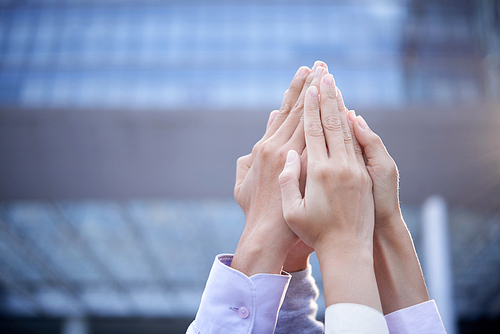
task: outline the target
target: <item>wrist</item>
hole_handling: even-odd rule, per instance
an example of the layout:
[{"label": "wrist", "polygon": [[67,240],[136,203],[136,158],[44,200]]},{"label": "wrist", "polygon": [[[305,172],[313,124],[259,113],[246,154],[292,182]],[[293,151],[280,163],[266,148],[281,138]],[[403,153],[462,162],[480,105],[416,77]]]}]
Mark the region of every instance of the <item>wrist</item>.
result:
[{"label": "wrist", "polygon": [[332,305],[338,303],[353,303],[366,305],[381,311],[382,309],[375,276],[373,253],[372,249],[364,245],[354,245],[344,244],[343,247],[324,247],[320,250],[316,250],[323,280],[326,306]]},{"label": "wrist", "polygon": [[375,229],[383,229],[387,227],[392,228],[392,227],[396,227],[400,225],[405,225],[400,208],[398,205],[397,209],[392,210],[390,213],[381,214],[376,211],[378,210],[375,210]]},{"label": "wrist", "polygon": [[380,241],[391,244],[393,243],[400,244],[406,244],[405,240],[409,234],[409,231],[405,222],[401,214],[395,214],[389,218],[385,219],[383,224],[375,224],[374,235],[374,240]]},{"label": "wrist", "polygon": [[367,237],[343,235],[326,235],[313,246],[318,258],[324,254],[328,256],[332,255],[337,256],[349,256],[352,254],[367,254],[371,257],[373,253],[373,234],[369,233]]},{"label": "wrist", "polygon": [[364,266],[373,268],[373,243],[366,243],[354,242],[351,240],[336,240],[332,242],[324,243],[319,244],[315,249],[320,266],[327,266],[339,264],[342,265],[346,265],[350,267],[360,266]]},{"label": "wrist", "polygon": [[288,253],[296,241],[290,236],[283,236],[283,233],[278,233],[274,230],[259,229],[259,230],[254,229],[252,230],[245,230],[242,235],[239,242],[232,261],[231,267],[249,276],[261,273],[276,274],[280,274],[284,263]]},{"label": "wrist", "polygon": [[309,265],[309,261],[310,253],[309,255],[298,257],[290,258],[292,257],[287,256],[283,266],[283,270],[289,273],[291,273],[306,270]]},{"label": "wrist", "polygon": [[385,314],[429,300],[429,298],[416,252],[413,243],[411,236],[402,217],[393,221],[382,228],[376,229],[374,235],[373,255],[375,271],[384,313]]}]

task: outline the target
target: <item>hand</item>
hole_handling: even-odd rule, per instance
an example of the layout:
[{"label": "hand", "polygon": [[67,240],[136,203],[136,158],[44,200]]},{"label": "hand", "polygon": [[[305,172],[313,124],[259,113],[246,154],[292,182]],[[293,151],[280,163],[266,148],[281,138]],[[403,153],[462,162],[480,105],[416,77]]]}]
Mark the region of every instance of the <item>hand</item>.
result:
[{"label": "hand", "polygon": [[300,163],[296,152],[290,150],[285,168],[279,179],[283,198],[283,210],[286,222],[308,246],[315,248],[343,236],[370,245],[373,232],[373,202],[371,190],[372,184],[361,155],[355,152],[343,107],[339,105],[332,74],[324,75],[321,85],[321,103],[318,98],[318,90],[314,87],[310,87],[305,99],[306,107],[304,112],[306,140],[309,158],[307,167],[308,171],[304,198],[300,195],[298,177],[300,170]]},{"label": "hand", "polygon": [[[237,165],[237,175],[235,187],[235,197],[245,213],[246,217],[245,228],[235,253],[231,266],[249,276],[258,272],[276,273],[280,272],[288,252],[299,240],[284,221],[281,206],[281,194],[278,181],[278,176],[281,171],[288,150],[293,149],[302,152],[305,147],[302,119],[303,103],[305,91],[310,85],[319,83],[319,78],[306,67],[302,67],[297,73],[284,97],[282,107],[279,112],[273,112],[268,123],[268,127],[264,136],[254,147],[251,154],[239,159]],[[321,69],[316,73],[322,74],[326,69],[318,63],[314,66]]]},{"label": "hand", "polygon": [[285,167],[279,178],[282,193],[283,211],[285,219],[290,228],[308,245],[315,249],[319,260],[325,287],[325,298],[327,306],[338,302],[354,302],[367,305],[381,310],[373,266],[373,245],[374,209],[371,180],[366,169],[362,155],[355,149],[347,121],[344,106],[336,89],[333,77],[329,74],[323,77],[320,84],[321,102],[316,87],[309,87],[305,99],[304,122],[305,136],[308,149],[307,180],[303,198],[298,186],[301,167],[297,152],[289,151]]},{"label": "hand", "polygon": [[360,145],[362,146],[366,157],[366,163],[367,169],[373,182],[373,192],[375,207],[375,229],[383,228],[387,224],[391,222],[400,220],[401,214],[399,203],[399,185],[399,175],[397,167],[394,161],[387,151],[380,137],[372,131],[369,128],[362,116],[356,116],[354,111],[352,110],[347,113],[349,119],[354,125],[355,136]]},{"label": "hand", "polygon": [[380,137],[371,130],[363,118],[355,115],[354,111],[349,111],[347,115],[350,120],[356,137],[363,148],[366,158],[368,171],[372,179],[375,208],[374,255],[374,266],[384,314],[388,313],[427,301],[429,298],[419,262],[411,236],[402,217],[399,205],[398,190],[398,183],[399,177],[396,164],[387,151]]}]

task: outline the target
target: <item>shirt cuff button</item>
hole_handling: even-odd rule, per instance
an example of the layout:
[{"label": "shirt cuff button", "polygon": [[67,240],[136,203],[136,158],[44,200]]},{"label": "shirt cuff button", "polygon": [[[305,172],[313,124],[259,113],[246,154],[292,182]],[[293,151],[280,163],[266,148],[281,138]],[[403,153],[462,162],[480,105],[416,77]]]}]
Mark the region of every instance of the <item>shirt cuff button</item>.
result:
[{"label": "shirt cuff button", "polygon": [[249,315],[249,309],[245,306],[241,306],[238,310],[238,314],[240,318],[244,319],[248,317]]}]

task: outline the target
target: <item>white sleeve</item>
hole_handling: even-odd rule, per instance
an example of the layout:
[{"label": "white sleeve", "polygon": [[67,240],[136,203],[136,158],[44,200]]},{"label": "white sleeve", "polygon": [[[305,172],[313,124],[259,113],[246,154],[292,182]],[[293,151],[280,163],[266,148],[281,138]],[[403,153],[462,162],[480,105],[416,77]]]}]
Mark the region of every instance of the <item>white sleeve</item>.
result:
[{"label": "white sleeve", "polygon": [[325,311],[325,334],[390,334],[384,317],[382,313],[368,306],[359,304],[349,303],[341,303],[330,305]]}]

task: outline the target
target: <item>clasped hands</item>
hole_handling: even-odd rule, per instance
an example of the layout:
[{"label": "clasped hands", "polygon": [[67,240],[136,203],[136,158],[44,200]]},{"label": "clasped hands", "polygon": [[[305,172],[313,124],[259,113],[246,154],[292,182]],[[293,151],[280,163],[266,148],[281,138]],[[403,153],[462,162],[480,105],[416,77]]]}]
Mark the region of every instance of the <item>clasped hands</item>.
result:
[{"label": "clasped hands", "polygon": [[[310,252],[316,250],[323,279],[326,305],[345,302],[364,304],[379,310],[389,311],[416,299],[428,299],[422,294],[384,300],[379,294],[404,294],[399,291],[390,261],[382,250],[394,240],[407,232],[400,210],[398,195],[398,173],[396,165],[378,136],[369,128],[364,119],[345,107],[341,94],[325,63],[317,61],[312,68],[300,67],[284,95],[281,109],[271,112],[264,136],[255,145],[251,153],[238,159],[234,196],[246,215],[245,227],[230,266],[249,276],[260,273],[280,274],[282,269],[291,273],[307,268]],[[385,286],[379,280],[392,278]]]}]

